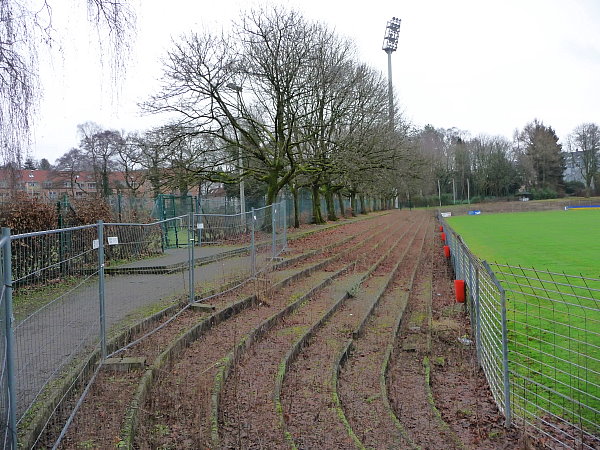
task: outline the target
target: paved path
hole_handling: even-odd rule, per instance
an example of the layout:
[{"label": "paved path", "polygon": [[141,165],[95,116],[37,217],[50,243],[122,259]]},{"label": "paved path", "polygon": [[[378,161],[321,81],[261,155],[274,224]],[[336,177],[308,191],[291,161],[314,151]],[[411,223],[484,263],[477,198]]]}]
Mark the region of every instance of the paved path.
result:
[{"label": "paved path", "polygon": [[[163,255],[134,262],[118,266],[120,268],[144,268],[160,266],[169,266],[189,261],[188,260],[188,248],[166,249]],[[197,261],[203,258],[241,249],[249,247],[243,245],[223,245],[219,246],[206,246],[196,247],[194,250],[194,259]]]}]

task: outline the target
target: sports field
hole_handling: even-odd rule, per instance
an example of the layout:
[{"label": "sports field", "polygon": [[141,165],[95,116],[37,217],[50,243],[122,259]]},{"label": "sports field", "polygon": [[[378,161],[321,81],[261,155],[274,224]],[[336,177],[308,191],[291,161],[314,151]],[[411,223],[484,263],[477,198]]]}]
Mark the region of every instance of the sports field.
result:
[{"label": "sports field", "polygon": [[[497,267],[501,271],[497,275],[509,291],[507,296],[509,363],[514,406],[521,409],[521,415],[528,413],[539,417],[545,415],[542,411],[580,425],[595,434],[599,432],[600,407],[600,315],[599,284],[593,280],[579,280],[554,274],[542,274],[531,271]],[[479,259],[500,264],[600,279],[600,210],[557,210],[541,212],[456,216],[446,220]]]},{"label": "sports field", "polygon": [[483,260],[521,266],[570,274],[600,278],[600,209],[598,210],[563,210],[523,213],[494,214],[473,216],[457,216],[446,219],[457,233],[461,235],[473,253]]}]

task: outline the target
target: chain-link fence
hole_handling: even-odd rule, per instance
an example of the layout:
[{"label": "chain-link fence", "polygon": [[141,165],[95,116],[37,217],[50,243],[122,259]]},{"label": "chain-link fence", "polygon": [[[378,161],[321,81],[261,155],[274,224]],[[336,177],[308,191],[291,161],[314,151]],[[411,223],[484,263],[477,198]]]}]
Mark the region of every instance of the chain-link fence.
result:
[{"label": "chain-link fence", "polygon": [[275,204],[240,215],[189,214],[148,224],[130,223],[104,223],[9,236],[11,231],[6,229],[0,241],[0,338],[0,357],[2,362],[0,377],[0,430],[6,448],[16,447],[17,426],[28,445],[40,446],[51,445],[47,440],[48,432],[63,435],[73,413],[79,406],[103,359],[122,351],[108,342],[122,320],[147,306],[180,304],[182,309],[195,301],[199,293],[250,279],[273,262],[286,247],[286,225],[284,204]]},{"label": "chain-link fence", "polygon": [[504,415],[506,423],[522,427],[545,445],[552,448],[592,449],[600,447],[600,279],[563,274],[502,264],[488,264],[472,254],[459,235],[442,219],[451,262],[457,280],[465,280],[467,308],[470,315],[478,360],[485,374],[497,405]]}]

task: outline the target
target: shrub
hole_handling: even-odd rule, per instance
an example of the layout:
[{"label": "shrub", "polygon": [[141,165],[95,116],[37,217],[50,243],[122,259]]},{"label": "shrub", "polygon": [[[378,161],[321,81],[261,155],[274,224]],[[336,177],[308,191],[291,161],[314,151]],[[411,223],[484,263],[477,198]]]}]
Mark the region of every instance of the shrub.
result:
[{"label": "shrub", "polygon": [[534,199],[536,200],[551,199],[557,198],[558,196],[557,192],[549,188],[542,188],[540,189],[532,189],[531,193],[532,193]]},{"label": "shrub", "polygon": [[11,234],[17,234],[26,233],[56,228],[57,222],[56,211],[53,205],[46,204],[38,200],[23,193],[17,193],[9,202],[0,205],[0,226],[11,228]]},{"label": "shrub", "polygon": [[89,198],[85,199],[72,200],[68,215],[69,222],[75,226],[93,224],[101,220],[107,222],[111,222],[112,217],[110,205],[102,198]]},{"label": "shrub", "polygon": [[568,181],[566,182],[565,183],[565,192],[567,195],[584,196],[585,196],[586,192],[585,191],[585,185],[583,182],[577,181]]}]

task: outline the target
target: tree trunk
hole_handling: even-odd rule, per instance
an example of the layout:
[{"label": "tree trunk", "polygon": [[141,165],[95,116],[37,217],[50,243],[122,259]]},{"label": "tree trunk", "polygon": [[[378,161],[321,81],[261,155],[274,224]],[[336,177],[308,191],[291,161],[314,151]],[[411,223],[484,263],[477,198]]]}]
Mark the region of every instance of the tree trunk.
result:
[{"label": "tree trunk", "polygon": [[312,198],[313,220],[313,224],[321,224],[325,223],[322,216],[320,202],[319,185],[316,183],[312,183]]},{"label": "tree trunk", "polygon": [[345,211],[343,199],[341,192],[341,191],[338,190],[337,195],[340,211],[342,218],[345,218]]},{"label": "tree trunk", "polygon": [[325,193],[325,197],[327,210],[328,220],[331,221],[337,221],[338,219],[336,215],[335,210],[334,198],[332,190],[330,188],[326,188]]},{"label": "tree trunk", "polygon": [[276,199],[278,193],[277,184],[276,182],[274,183],[269,182],[267,189],[266,196],[266,206],[268,206],[274,203]]},{"label": "tree trunk", "polygon": [[360,209],[360,214],[367,214],[365,202],[365,196],[363,195],[359,195]]},{"label": "tree trunk", "polygon": [[352,216],[355,217],[356,217],[357,213],[357,201],[356,194],[355,192],[351,192],[350,195],[351,202]]}]

